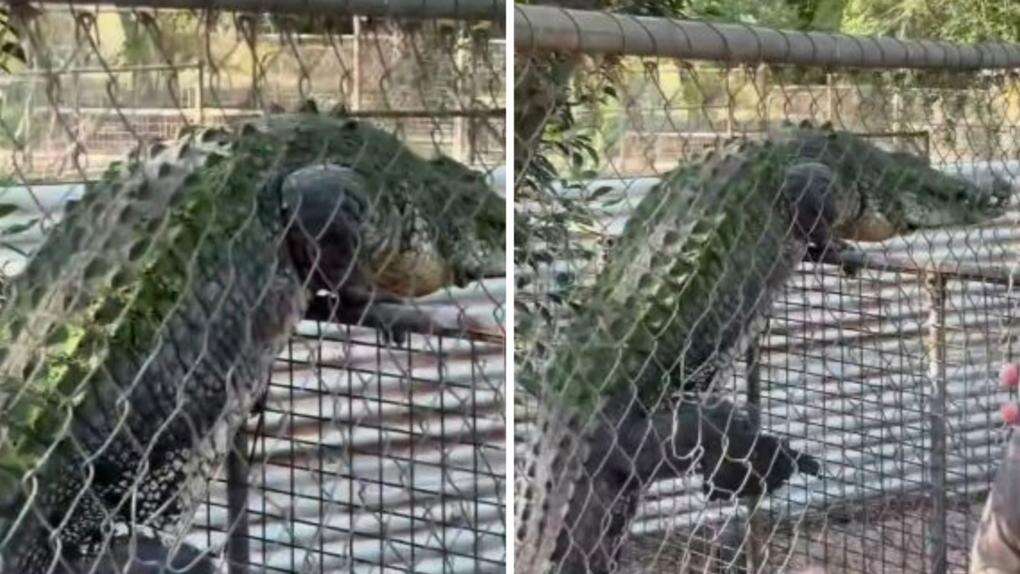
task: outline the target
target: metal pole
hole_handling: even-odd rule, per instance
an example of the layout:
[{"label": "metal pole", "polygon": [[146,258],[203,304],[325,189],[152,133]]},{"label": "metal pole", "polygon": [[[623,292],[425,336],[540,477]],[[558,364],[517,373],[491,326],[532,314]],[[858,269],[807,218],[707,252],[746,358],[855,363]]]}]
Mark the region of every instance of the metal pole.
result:
[{"label": "metal pole", "polygon": [[202,126],[205,122],[204,111],[205,102],[204,101],[204,68],[205,66],[204,61],[200,61],[197,65],[198,84],[197,87],[196,101],[197,123]]},{"label": "metal pole", "polygon": [[362,76],[362,67],[361,58],[362,54],[361,39],[362,32],[361,27],[361,18],[356,15],[353,19],[353,45],[352,49],[353,73],[352,100],[349,107],[353,111],[359,111],[361,108]]},{"label": "metal pole", "polygon": [[[467,132],[465,124],[465,118],[461,117],[454,117],[454,131],[453,136],[454,142],[454,157],[463,162],[470,164],[472,160],[467,142]],[[455,39],[454,63],[456,70],[454,76],[455,88],[457,94],[462,94],[465,87],[463,76],[466,72],[465,68],[467,61],[468,54],[461,43],[461,38],[459,33]]]},{"label": "metal pole", "polygon": [[724,84],[724,88],[726,92],[726,135],[728,139],[734,135],[734,127],[735,121],[734,114],[734,110],[736,103],[732,93],[731,78],[732,72],[732,68],[726,68],[725,71]]},{"label": "metal pole", "polygon": [[931,573],[944,574],[947,570],[947,530],[946,526],[947,512],[946,472],[947,455],[946,416],[946,338],[945,334],[946,314],[946,278],[936,272],[924,275],[929,302],[928,337],[930,400],[929,418],[931,442],[931,460],[930,467],[932,504],[934,516],[930,527],[931,553]]},{"label": "metal pole", "polygon": [[[102,0],[99,4],[128,8],[186,9],[197,10],[217,10],[243,12],[258,12],[291,13],[314,15],[330,14],[337,15],[358,15],[383,18],[484,20],[502,23],[505,17],[505,5],[503,0],[259,0]],[[38,0],[38,4],[55,4],[65,7],[71,5],[93,10],[98,3],[94,0]]]},{"label": "metal pole", "polygon": [[769,70],[767,65],[763,64],[758,64],[755,70],[755,78],[759,95],[759,117],[761,121],[761,131],[766,134],[769,128],[769,89],[768,76]]},{"label": "metal pole", "polygon": [[[746,381],[747,400],[749,407],[749,419],[755,429],[761,429],[761,419],[760,415],[761,403],[760,345],[760,341],[757,337],[752,340],[746,353],[745,361],[747,366]],[[746,508],[748,513],[747,524],[748,540],[746,554],[747,569],[751,572],[757,572],[762,562],[762,549],[758,543],[759,539],[757,534],[760,530],[762,520],[755,511],[758,505],[759,499],[752,499],[746,502]]]},{"label": "metal pole", "polygon": [[[745,574],[749,572],[756,572],[760,561],[761,550],[757,543],[756,531],[760,521],[755,512],[759,502],[757,497],[742,502],[743,515],[739,508],[729,521],[720,540],[720,562],[724,562],[722,570],[727,574]],[[756,337],[751,342],[745,354],[746,374],[746,398],[748,406],[748,416],[751,426],[756,429],[760,428],[760,408],[761,398],[759,361],[760,357],[759,341]]]},{"label": "metal pole", "polygon": [[[903,114],[902,109],[903,106],[901,93],[897,90],[892,94],[892,118],[893,132],[896,133],[903,131],[903,127],[902,118]],[[895,150],[899,151],[903,151],[902,139],[897,136],[893,136],[893,145]]]},{"label": "metal pole", "polygon": [[229,574],[247,574],[250,556],[248,515],[247,510],[248,484],[248,470],[247,457],[248,449],[245,431],[243,427],[236,432],[232,447],[227,454],[227,494],[228,518],[227,525],[228,531],[227,550],[228,570]]},{"label": "metal pole", "polygon": [[635,16],[592,11],[571,10],[555,7],[517,4],[515,8],[515,47],[523,51],[554,51],[602,54],[643,55],[688,59],[751,63],[755,64],[763,62],[812,66],[877,68],[934,68],[946,71],[1020,67],[1020,44],[1000,43],[964,44],[930,41],[907,41],[889,37],[861,37],[836,34],[782,30],[739,24],[725,24]]},{"label": "metal pole", "polygon": [[826,73],[827,115],[827,120],[834,125],[836,125],[837,108],[836,105],[836,98],[835,94],[836,90],[835,81],[832,73]]}]

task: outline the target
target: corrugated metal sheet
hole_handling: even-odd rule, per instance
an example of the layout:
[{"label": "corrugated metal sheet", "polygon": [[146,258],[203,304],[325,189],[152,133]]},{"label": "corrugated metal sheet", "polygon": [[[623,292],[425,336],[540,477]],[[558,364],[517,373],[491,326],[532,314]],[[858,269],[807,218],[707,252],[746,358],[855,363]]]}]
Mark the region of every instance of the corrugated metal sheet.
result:
[{"label": "corrugated metal sheet", "polygon": [[[258,571],[279,572],[359,571],[364,572],[503,572],[505,556],[504,518],[505,444],[504,389],[505,371],[503,345],[459,339],[412,335],[404,345],[387,344],[373,330],[304,322],[276,365],[264,414],[249,421],[247,436],[252,449],[248,502],[250,565]],[[503,322],[504,280],[489,280],[471,287],[420,299],[421,306],[460,311],[493,327]],[[45,185],[0,189],[0,203],[14,203],[21,208],[6,221],[16,223],[45,215],[57,221],[65,201],[81,195],[81,185]],[[228,521],[225,484],[222,475],[210,484],[208,500],[196,513],[189,543],[222,553]],[[29,253],[43,238],[35,231],[19,236],[14,247]],[[6,248],[0,254],[11,273],[21,266],[23,258]]]},{"label": "corrugated metal sheet", "polygon": [[[788,436],[794,446],[824,460],[823,478],[796,477],[789,486],[765,501],[755,528],[766,537],[758,540],[773,567],[782,567],[791,546],[829,545],[828,553],[852,552],[851,546],[868,548],[876,516],[910,515],[922,521],[918,535],[904,524],[880,526],[900,530],[898,539],[883,539],[881,545],[893,552],[917,545],[923,559],[926,546],[925,526],[937,520],[926,506],[933,498],[931,404],[937,384],[928,376],[930,357],[925,347],[929,309],[922,281],[916,274],[892,269],[867,269],[849,278],[833,265],[802,264],[774,305],[767,333],[761,339],[760,379],[763,430]],[[980,281],[950,279],[946,286],[946,358],[947,492],[953,517],[947,518],[951,566],[962,567],[977,517],[973,501],[988,490],[1004,434],[998,412],[1008,394],[997,387],[996,373],[1004,360],[1017,360],[1016,317],[1020,296],[1012,286]],[[1020,234],[1017,230],[1018,212],[998,222],[978,228],[919,234],[875,245],[857,246],[875,260],[910,261],[919,264],[965,262],[976,268],[1005,274],[1020,262]],[[646,535],[659,564],[674,544],[689,553],[691,534],[699,525],[719,529],[727,519],[747,514],[741,504],[708,503],[701,494],[700,479],[693,476],[654,484],[644,498],[633,532]],[[592,181],[587,190],[609,186],[626,198],[608,209],[603,225],[611,233],[619,233],[631,209],[659,181],[654,178]],[[993,172],[1011,179],[1020,191],[1020,163],[955,165],[945,169],[980,181]],[[746,399],[744,365],[736,365],[732,389],[737,400]],[[524,416],[517,437],[525,437],[532,430]],[[925,570],[925,560],[919,559],[905,570]],[[839,561],[820,560],[839,572]],[[571,262],[559,262],[554,269],[571,269]]]}]

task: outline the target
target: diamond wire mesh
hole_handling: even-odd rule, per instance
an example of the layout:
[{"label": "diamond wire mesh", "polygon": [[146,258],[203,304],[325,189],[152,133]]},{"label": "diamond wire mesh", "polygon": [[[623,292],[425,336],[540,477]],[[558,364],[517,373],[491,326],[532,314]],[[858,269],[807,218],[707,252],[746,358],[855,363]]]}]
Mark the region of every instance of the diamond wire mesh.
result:
[{"label": "diamond wire mesh", "polygon": [[[1015,70],[954,71],[763,65],[583,53],[586,44],[606,46],[616,24],[588,37],[579,20],[575,31],[582,54],[517,51],[515,65],[517,197],[517,445],[517,562],[519,571],[604,572],[704,571],[965,572],[970,546],[1005,436],[997,408],[1008,395],[994,383],[1000,364],[1014,360],[1016,297],[1011,272],[1017,262],[1014,201],[1020,178],[1020,83]],[[782,269],[784,253],[768,243],[770,232],[804,248],[780,190],[767,171],[740,171],[720,157],[742,157],[726,139],[784,141],[782,121],[828,123],[888,151],[905,151],[935,168],[990,188],[993,173],[1011,186],[1008,215],[996,219],[916,231],[879,242],[850,242],[841,259],[831,241],[821,257]],[[656,285],[671,268],[654,254],[669,249],[661,234],[672,232],[691,245],[701,245],[689,225],[729,209],[724,197],[743,194],[771,198],[730,212],[712,241],[731,241],[715,250],[701,246],[705,267]],[[717,449],[689,405],[700,404],[709,419],[720,401],[733,401],[738,414],[722,416],[734,467],[693,464]],[[832,195],[862,193],[876,183],[908,197],[918,188],[894,179],[869,178],[868,169],[895,171],[873,152]],[[779,484],[770,496],[708,501],[708,482],[763,488],[766,474]],[[818,476],[797,472],[767,437],[779,437],[820,463]],[[651,459],[674,467],[660,474],[648,471],[648,448],[692,443],[684,461],[660,452]],[[681,393],[685,380],[699,375],[691,365],[712,365],[712,385],[700,394]],[[764,300],[761,308],[743,315],[735,301]],[[622,46],[655,46],[652,32]],[[569,385],[587,387],[604,402],[590,401]],[[836,169],[856,162],[850,153],[827,165]],[[850,274],[842,268],[847,261],[866,262]],[[920,193],[915,209],[937,201]],[[757,157],[788,167],[778,154]],[[686,376],[669,374],[683,358]],[[642,403],[632,393],[655,392]],[[687,168],[714,161],[723,167]],[[759,330],[747,316],[765,320]]]},{"label": "diamond wire mesh", "polygon": [[[46,7],[20,24],[29,62],[0,77],[0,171],[5,177],[4,263],[12,282],[0,320],[8,350],[32,353],[45,333],[12,340],[12,325],[35,321],[58,325],[52,315],[23,301],[43,276],[60,276],[48,292],[92,305],[113,297],[76,270],[96,254],[131,272],[130,260],[118,259],[117,242],[133,244],[141,226],[124,213],[139,205],[157,243],[172,225],[198,232],[208,243],[180,241],[144,261],[155,275],[173,277],[173,260],[198,259],[170,311],[169,330],[131,346],[96,334],[97,345],[39,352],[45,376],[12,377],[19,365],[7,351],[0,397],[4,420],[17,410],[23,389],[60,380],[58,405],[93,385],[118,400],[82,399],[50,428],[6,426],[0,436],[1,470],[19,486],[1,496],[0,556],[3,572],[91,571],[98,551],[105,558],[98,571],[145,560],[172,565],[193,572],[218,571],[499,571],[504,563],[503,520],[504,448],[502,324],[503,204],[492,190],[503,162],[505,83],[503,30],[488,23],[151,9]],[[144,459],[163,473],[158,454],[180,446],[177,474],[140,476],[131,468]],[[216,215],[243,212],[247,205],[256,213],[242,218],[233,237],[215,235]],[[282,118],[309,100],[316,102],[320,120],[305,111],[296,137]],[[176,446],[145,431],[147,416],[179,432]],[[82,360],[94,373],[63,377],[46,364]],[[169,196],[201,193],[211,188],[209,203],[180,208]],[[160,501],[183,501],[180,515],[143,506],[149,491]],[[117,161],[134,174],[116,188],[102,178]],[[69,200],[69,217],[87,231],[69,247],[63,213]],[[348,146],[338,132],[380,129]],[[334,168],[297,177],[293,168],[331,162]],[[147,173],[139,185],[135,160],[124,156],[139,148]],[[308,290],[308,320],[297,324],[300,294]],[[91,320],[76,307],[66,307],[67,322]],[[134,190],[127,203],[115,198],[119,189]],[[127,470],[110,460],[118,452],[128,460]],[[218,155],[226,156],[227,174],[216,170]],[[112,240],[89,240],[107,227]],[[325,118],[333,107],[342,107],[339,120]],[[199,396],[203,382],[221,389]],[[209,298],[230,310],[225,320]],[[49,451],[32,450],[25,435]],[[187,132],[191,126],[228,130]],[[148,404],[158,394],[164,411]],[[26,451],[40,459],[14,459]]]}]

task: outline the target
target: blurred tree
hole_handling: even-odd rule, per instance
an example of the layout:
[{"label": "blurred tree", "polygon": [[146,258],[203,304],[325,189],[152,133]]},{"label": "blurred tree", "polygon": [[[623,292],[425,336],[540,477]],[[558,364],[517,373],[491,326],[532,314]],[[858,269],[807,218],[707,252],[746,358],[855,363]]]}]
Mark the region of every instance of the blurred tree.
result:
[{"label": "blurred tree", "polygon": [[940,2],[929,0],[844,0],[846,4],[841,27],[842,31],[858,34],[893,35],[906,38],[924,38],[964,42],[1003,41],[1020,42],[1020,2],[1013,0],[955,0],[951,2]]}]

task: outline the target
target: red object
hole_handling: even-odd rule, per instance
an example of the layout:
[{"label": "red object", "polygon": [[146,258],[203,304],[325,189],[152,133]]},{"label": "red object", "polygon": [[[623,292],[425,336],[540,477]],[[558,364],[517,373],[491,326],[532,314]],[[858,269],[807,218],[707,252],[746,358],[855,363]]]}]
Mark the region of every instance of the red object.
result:
[{"label": "red object", "polygon": [[1020,406],[1016,403],[1011,402],[1002,406],[1002,415],[1005,422],[1009,425],[1015,425],[1020,424]]},{"label": "red object", "polygon": [[1000,371],[1000,383],[1003,388],[1009,390],[1017,388],[1020,383],[1020,365],[1016,363],[1004,364]]}]

